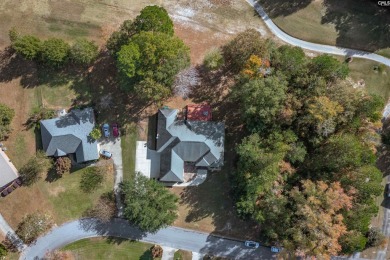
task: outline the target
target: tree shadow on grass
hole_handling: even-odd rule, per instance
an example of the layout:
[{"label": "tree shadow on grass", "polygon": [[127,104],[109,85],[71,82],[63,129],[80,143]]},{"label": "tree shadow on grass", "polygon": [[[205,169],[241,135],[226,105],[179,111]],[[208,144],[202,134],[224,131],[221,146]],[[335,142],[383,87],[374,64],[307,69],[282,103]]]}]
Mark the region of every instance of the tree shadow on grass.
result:
[{"label": "tree shadow on grass", "polygon": [[376,51],[376,50],[390,47],[390,27],[388,26],[390,23],[390,9],[386,7],[382,7],[378,5],[377,1],[355,0],[347,0],[343,1],[333,0],[324,0],[324,6],[326,11],[322,18],[322,24],[334,24],[338,34],[336,45],[338,46],[354,48],[369,51]]},{"label": "tree shadow on grass", "polygon": [[257,2],[262,6],[267,13],[270,18],[275,18],[281,16],[287,16],[292,14],[308,6],[313,0],[288,0],[290,1],[282,0],[258,0]]}]

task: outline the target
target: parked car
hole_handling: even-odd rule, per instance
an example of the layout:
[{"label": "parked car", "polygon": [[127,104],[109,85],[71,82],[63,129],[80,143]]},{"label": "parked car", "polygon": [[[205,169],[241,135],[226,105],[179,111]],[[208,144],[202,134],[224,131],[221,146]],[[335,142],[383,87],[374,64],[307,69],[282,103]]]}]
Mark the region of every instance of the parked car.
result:
[{"label": "parked car", "polygon": [[278,252],[282,251],[282,248],[276,247],[277,246],[272,246],[271,248],[271,252],[276,253],[280,253]]},{"label": "parked car", "polygon": [[106,123],[104,124],[103,125],[103,131],[104,137],[109,137],[110,135],[109,125]]},{"label": "parked car", "polygon": [[112,126],[113,135],[114,137],[118,137],[119,135],[119,131],[118,124],[117,123],[113,123]]},{"label": "parked car", "polygon": [[251,248],[258,248],[260,244],[258,242],[250,241],[245,241],[245,246]]},{"label": "parked car", "polygon": [[110,153],[110,152],[105,150],[101,150],[100,153],[101,156],[108,158],[108,159],[112,157],[112,153]]},{"label": "parked car", "polygon": [[390,183],[387,183],[387,188],[386,186],[387,190],[387,197],[389,197],[390,199]]}]

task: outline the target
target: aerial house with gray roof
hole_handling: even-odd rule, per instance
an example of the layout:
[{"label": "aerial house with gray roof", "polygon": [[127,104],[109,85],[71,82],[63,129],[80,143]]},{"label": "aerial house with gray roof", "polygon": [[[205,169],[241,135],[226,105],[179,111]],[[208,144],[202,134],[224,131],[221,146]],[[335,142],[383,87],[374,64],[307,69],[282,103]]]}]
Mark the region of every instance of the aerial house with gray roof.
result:
[{"label": "aerial house with gray roof", "polygon": [[99,157],[97,141],[93,139],[89,136],[90,132],[95,128],[95,120],[94,113],[92,108],[86,108],[81,110],[77,109],[73,110],[67,114],[54,119],[42,120],[40,124],[43,148],[47,155],[57,157],[69,155],[74,155],[73,159],[78,163],[81,163],[93,160],[97,160]]},{"label": "aerial house with gray roof", "polygon": [[157,161],[157,179],[162,182],[171,183],[180,183],[185,181],[184,173],[188,170],[198,172],[210,170],[219,170],[224,162],[224,144],[225,130],[224,123],[220,122],[178,119],[178,109],[163,108],[158,111],[156,119],[157,121],[157,127],[154,141],[151,148],[154,152],[153,160],[155,165]]}]

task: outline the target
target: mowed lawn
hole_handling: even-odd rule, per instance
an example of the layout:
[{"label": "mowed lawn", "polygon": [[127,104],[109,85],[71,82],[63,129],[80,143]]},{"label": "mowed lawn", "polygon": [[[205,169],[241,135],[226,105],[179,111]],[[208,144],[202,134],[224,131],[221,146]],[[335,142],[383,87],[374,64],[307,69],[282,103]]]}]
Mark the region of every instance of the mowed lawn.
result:
[{"label": "mowed lawn", "polygon": [[112,238],[100,238],[84,239],[73,243],[66,246],[61,250],[66,251],[71,251],[75,257],[76,260],[82,260],[86,259],[101,260],[153,260],[151,253],[152,244],[143,243],[124,239],[116,238]]},{"label": "mowed lawn", "polygon": [[135,125],[126,125],[124,134],[121,137],[122,156],[123,166],[123,180],[128,180],[133,176],[135,169],[135,163],[136,143],[138,135],[137,133],[137,129]]},{"label": "mowed lawn", "polygon": [[70,220],[77,219],[83,216],[84,212],[91,207],[103,193],[113,190],[114,178],[112,166],[107,166],[106,176],[102,185],[91,193],[85,193],[80,188],[80,183],[81,177],[85,169],[81,169],[73,172],[51,182],[45,180],[45,177],[31,187],[22,187],[17,189],[5,198],[0,198],[0,212],[12,227],[16,228],[18,224],[24,215],[38,210],[52,215],[55,221],[58,225]]},{"label": "mowed lawn", "polygon": [[312,1],[308,0],[302,1],[293,0],[289,1],[281,0],[259,0],[275,24],[287,33],[295,37],[308,41],[318,43],[359,49],[373,52],[378,51],[382,54],[386,55],[390,54],[388,47],[390,47],[390,32],[387,27],[390,21],[390,16],[388,10],[377,5],[376,1],[354,0],[320,0]]}]

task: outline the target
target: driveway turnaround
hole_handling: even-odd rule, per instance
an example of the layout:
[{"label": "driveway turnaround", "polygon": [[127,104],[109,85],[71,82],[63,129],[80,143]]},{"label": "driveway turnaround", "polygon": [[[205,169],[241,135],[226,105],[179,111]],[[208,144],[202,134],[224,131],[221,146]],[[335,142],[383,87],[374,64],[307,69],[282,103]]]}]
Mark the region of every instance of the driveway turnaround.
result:
[{"label": "driveway turnaround", "polygon": [[170,227],[162,229],[155,233],[145,233],[132,226],[123,219],[115,219],[107,223],[103,223],[95,219],[84,219],[66,223],[54,229],[44,236],[39,238],[36,243],[26,248],[21,254],[20,259],[39,259],[43,257],[47,251],[51,251],[64,246],[75,241],[86,238],[105,236],[110,236],[123,238],[145,242],[178,249],[192,251],[197,253],[228,257],[232,259],[249,259],[253,260],[262,259],[272,259],[277,256],[272,254],[269,247],[260,247],[256,249],[250,249],[245,247],[243,242],[229,239],[222,238],[206,233],[174,227]]},{"label": "driveway turnaround", "polygon": [[331,54],[345,56],[350,56],[372,60],[390,66],[390,59],[384,57],[373,53],[351,49],[327,45],[317,44],[304,41],[293,37],[283,32],[280,28],[276,26],[265,12],[261,5],[256,2],[256,0],[246,0],[250,5],[254,7],[257,12],[263,20],[272,33],[283,41],[289,44],[303,48],[309,50],[318,52]]}]

